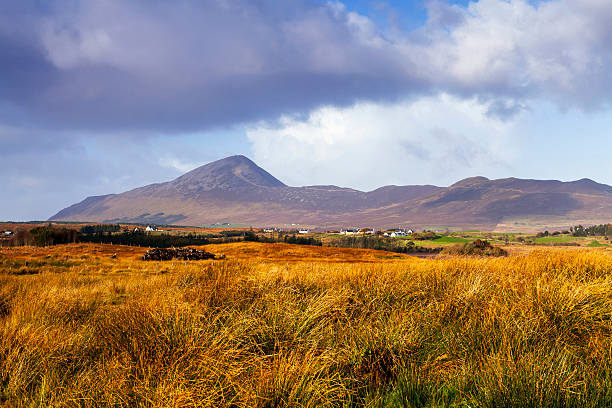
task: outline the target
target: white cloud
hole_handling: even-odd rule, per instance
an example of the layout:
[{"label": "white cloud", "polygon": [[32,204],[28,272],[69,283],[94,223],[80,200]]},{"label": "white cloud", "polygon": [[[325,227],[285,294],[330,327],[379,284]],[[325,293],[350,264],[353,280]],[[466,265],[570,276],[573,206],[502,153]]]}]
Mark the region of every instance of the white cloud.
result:
[{"label": "white cloud", "polygon": [[514,121],[501,121],[487,114],[488,106],[474,99],[464,100],[445,94],[390,105],[361,103],[349,108],[326,107],[315,111],[304,119],[284,117],[277,123],[262,122],[247,128],[247,135],[252,144],[255,161],[290,184],[301,185],[308,183],[340,185],[368,189],[390,184],[453,183],[461,178],[480,174],[491,175],[509,167],[516,153],[511,147]]},{"label": "white cloud", "polygon": [[[439,2],[432,3],[430,23],[419,32],[419,41],[403,41],[403,54],[419,62],[422,75],[444,89],[488,97],[545,97],[563,105],[590,107],[609,102],[612,83],[608,74],[612,65],[612,9],[612,3],[607,0],[560,0],[535,3],[525,0],[482,0],[470,3],[467,8],[443,5]],[[452,15],[453,19],[436,17],[442,14]]]}]

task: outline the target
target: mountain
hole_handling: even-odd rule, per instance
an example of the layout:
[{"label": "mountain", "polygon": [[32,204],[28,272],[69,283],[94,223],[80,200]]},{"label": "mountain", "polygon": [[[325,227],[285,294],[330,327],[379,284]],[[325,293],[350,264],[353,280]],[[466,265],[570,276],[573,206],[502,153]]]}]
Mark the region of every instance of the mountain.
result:
[{"label": "mountain", "polygon": [[244,156],[239,155],[233,156],[207,164],[189,172],[167,184],[182,192],[188,193],[201,192],[215,190],[246,190],[255,188],[286,187],[283,183],[261,168]]},{"label": "mountain", "polygon": [[474,228],[502,231],[535,231],[550,228],[566,228],[572,225],[605,223],[612,221],[612,187],[586,179],[570,182],[564,182],[553,180],[528,180],[513,178],[492,180],[482,177],[473,177],[458,182],[427,197],[404,203],[399,203],[383,210],[375,211],[373,215],[377,221],[385,225],[399,218],[406,224],[423,225],[435,227]]},{"label": "mountain", "polygon": [[49,219],[54,221],[134,222],[139,223],[202,225],[224,222],[259,226],[297,224],[334,228],[357,226],[385,227],[408,226],[419,228],[475,228],[487,230],[536,230],[548,227],[565,227],[580,223],[586,224],[612,221],[612,187],[586,179],[570,182],[547,180],[528,180],[512,178],[493,180],[482,177],[474,177],[462,180],[446,188],[429,185],[403,186],[385,186],[369,192],[329,185],[297,187],[289,187],[244,156],[232,156],[202,166],[168,182],[152,184],[122,193],[90,197],[59,212]]}]

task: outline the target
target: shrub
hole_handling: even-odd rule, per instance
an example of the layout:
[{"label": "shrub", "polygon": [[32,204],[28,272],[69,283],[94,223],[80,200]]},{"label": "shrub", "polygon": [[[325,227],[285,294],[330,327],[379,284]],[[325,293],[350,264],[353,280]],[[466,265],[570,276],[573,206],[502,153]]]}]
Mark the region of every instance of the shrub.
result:
[{"label": "shrub", "polygon": [[473,242],[462,244],[447,248],[442,251],[443,254],[461,255],[484,256],[492,256],[494,257],[507,256],[509,252],[499,247],[492,246],[489,241],[483,240],[478,239]]},{"label": "shrub", "polygon": [[74,230],[62,228],[63,229],[58,229],[51,226],[45,227],[37,227],[30,230],[34,245],[39,246],[45,246],[61,244],[74,243],[78,241],[78,233]]},{"label": "shrub", "polygon": [[120,225],[116,224],[99,224],[97,225],[87,225],[82,227],[79,231],[82,234],[89,234],[109,232],[118,232],[121,230]]},{"label": "shrub", "polygon": [[191,245],[205,245],[211,242],[206,236],[190,234],[186,236],[182,236],[167,234],[152,234],[141,231],[129,231],[115,234],[99,232],[92,234],[81,234],[80,239],[81,242],[104,243],[119,245],[127,245],[159,248],[180,247]]},{"label": "shrub", "polygon": [[416,233],[412,234],[412,238],[416,240],[434,240],[440,238],[441,236],[431,231],[425,231],[421,233]]}]

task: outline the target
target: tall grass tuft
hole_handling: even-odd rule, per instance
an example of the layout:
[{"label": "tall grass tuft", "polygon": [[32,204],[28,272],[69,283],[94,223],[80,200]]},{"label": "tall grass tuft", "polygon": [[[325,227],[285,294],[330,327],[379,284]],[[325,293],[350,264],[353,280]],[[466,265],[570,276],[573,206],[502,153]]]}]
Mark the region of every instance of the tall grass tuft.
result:
[{"label": "tall grass tuft", "polygon": [[[401,259],[383,263],[285,262],[274,260],[142,262],[135,253],[115,247],[120,256],[111,260],[101,246],[90,246],[90,253],[68,252],[52,259],[40,247],[5,253],[0,271],[0,401],[10,406],[125,406],[342,407],[346,406],[407,407],[599,407],[612,406],[612,255],[604,250],[539,249],[526,255],[495,258]],[[38,274],[17,274],[26,261],[40,270]]]}]

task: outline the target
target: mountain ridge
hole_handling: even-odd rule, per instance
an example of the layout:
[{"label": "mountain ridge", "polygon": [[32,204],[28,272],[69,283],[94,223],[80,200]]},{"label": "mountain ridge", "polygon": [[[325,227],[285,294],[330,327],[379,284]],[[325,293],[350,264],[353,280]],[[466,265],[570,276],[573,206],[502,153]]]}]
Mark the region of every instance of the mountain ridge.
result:
[{"label": "mountain ridge", "polygon": [[131,222],[201,225],[223,222],[262,226],[267,225],[297,224],[337,228],[353,225],[384,227],[407,225],[416,227],[501,229],[514,228],[518,230],[576,223],[594,223],[612,219],[612,187],[589,179],[571,181],[520,179],[514,177],[492,180],[482,176],[466,178],[446,187],[429,185],[385,186],[369,191],[364,191],[331,185],[321,185],[297,187],[288,186],[244,156],[236,155],[209,163],[192,170],[168,182],[151,184],[121,193],[89,197],[60,211],[48,220],[56,221]]}]

